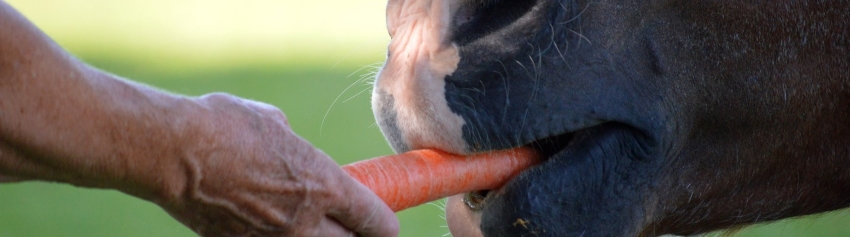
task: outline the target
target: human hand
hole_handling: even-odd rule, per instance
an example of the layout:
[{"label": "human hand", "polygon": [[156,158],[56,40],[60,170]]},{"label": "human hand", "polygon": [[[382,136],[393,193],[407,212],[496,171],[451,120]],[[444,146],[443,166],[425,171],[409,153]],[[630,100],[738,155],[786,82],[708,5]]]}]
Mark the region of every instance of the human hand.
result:
[{"label": "human hand", "polygon": [[394,236],[399,229],[393,212],[369,190],[350,177],[326,155],[295,134],[289,127],[283,114],[273,106],[220,94],[191,99],[162,92],[93,68],[71,56],[8,4],[0,0],[0,70],[0,183],[29,180],[62,182],[84,187],[116,189],[156,203],[177,219],[204,236],[344,236],[356,233],[366,236]]},{"label": "human hand", "polygon": [[398,222],[393,212],[371,191],[350,177],[328,156],[298,136],[291,130],[283,113],[273,106],[222,94],[212,94],[195,99],[206,112],[199,113],[196,121],[201,128],[196,137],[198,147],[189,147],[182,162],[186,175],[183,184],[166,184],[170,190],[161,200],[153,200],[178,220],[203,236],[352,236],[356,233],[363,236],[396,236],[398,231]]}]

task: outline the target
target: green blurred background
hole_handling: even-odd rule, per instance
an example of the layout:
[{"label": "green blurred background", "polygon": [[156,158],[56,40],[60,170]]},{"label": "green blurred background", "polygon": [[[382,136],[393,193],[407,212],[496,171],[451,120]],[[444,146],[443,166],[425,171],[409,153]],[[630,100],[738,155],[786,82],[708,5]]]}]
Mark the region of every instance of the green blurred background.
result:
[{"label": "green blurred background", "polygon": [[[129,0],[7,0],[63,46],[78,57],[96,66],[122,76],[176,93],[194,95],[222,91],[276,105],[286,113],[295,131],[336,159],[340,164],[391,153],[372,118],[369,102],[372,76],[383,59],[388,37],[384,27],[384,0]],[[178,223],[153,204],[114,191],[77,188],[62,184],[29,182],[0,185],[0,237],[17,236],[195,236],[192,232]],[[850,236],[850,216],[844,211],[809,218],[744,229],[735,236]],[[401,236],[443,236],[448,233],[439,202],[398,213],[402,229]]]}]

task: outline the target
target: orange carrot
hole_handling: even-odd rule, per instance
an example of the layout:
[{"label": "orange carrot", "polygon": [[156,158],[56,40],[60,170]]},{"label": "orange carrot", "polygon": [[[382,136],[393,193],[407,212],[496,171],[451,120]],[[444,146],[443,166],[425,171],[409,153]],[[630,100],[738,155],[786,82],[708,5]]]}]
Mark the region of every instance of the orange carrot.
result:
[{"label": "orange carrot", "polygon": [[375,192],[392,210],[396,212],[434,200],[452,195],[479,190],[495,189],[503,185],[521,171],[539,162],[536,152],[528,147],[478,154],[466,157],[435,150],[418,150],[396,155],[387,156],[370,159],[343,166],[346,171],[353,177]]}]

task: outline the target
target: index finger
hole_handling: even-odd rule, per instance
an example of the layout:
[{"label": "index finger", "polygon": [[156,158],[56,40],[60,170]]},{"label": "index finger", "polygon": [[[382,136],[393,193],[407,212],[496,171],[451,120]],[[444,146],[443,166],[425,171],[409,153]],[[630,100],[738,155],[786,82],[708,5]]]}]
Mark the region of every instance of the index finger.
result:
[{"label": "index finger", "polygon": [[329,217],[334,218],[342,224],[361,236],[374,237],[397,236],[399,231],[399,223],[395,214],[374,192],[348,175],[340,168],[339,170],[342,177],[339,178],[340,187],[344,188],[342,197],[348,200],[340,200],[339,205],[330,208],[328,212]]}]

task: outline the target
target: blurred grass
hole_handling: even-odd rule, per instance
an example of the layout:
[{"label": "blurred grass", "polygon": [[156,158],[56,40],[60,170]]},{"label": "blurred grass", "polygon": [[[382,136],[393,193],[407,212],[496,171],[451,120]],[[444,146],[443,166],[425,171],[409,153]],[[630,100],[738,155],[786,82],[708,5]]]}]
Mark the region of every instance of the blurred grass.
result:
[{"label": "blurred grass", "polygon": [[[371,72],[382,63],[387,37],[384,27],[384,0],[318,0],[306,1],[284,0],[226,0],[212,1],[190,0],[7,0],[63,46],[82,59],[107,71],[175,93],[195,95],[221,91],[276,105],[286,113],[295,131],[336,159],[341,164],[392,153],[375,125],[369,106]],[[0,236],[195,236],[154,205],[114,191],[73,188],[69,185],[30,182],[0,185]],[[850,217],[844,211],[825,215],[745,229],[737,235],[746,237],[789,236],[850,236]],[[448,232],[438,204],[421,206],[398,214],[402,225],[402,236],[441,236]]]}]

